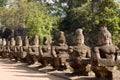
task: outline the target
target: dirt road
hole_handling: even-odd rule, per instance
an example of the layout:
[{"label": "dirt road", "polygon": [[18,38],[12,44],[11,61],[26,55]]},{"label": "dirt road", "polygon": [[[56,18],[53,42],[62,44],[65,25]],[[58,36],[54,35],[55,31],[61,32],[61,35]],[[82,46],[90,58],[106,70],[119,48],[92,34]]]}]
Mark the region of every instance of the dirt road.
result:
[{"label": "dirt road", "polygon": [[64,80],[64,79],[54,76],[43,73],[36,71],[30,69],[19,65],[21,63],[14,63],[7,61],[9,60],[4,59],[0,59],[0,80]]}]

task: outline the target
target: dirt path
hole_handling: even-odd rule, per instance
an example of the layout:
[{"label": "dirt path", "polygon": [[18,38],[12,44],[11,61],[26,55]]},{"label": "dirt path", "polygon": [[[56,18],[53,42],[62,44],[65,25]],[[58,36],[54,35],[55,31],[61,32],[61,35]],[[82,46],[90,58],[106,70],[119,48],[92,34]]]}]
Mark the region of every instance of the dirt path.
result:
[{"label": "dirt path", "polygon": [[21,63],[12,63],[5,59],[0,59],[0,80],[64,80],[64,79],[54,76],[43,73],[41,73],[37,71],[32,70],[21,66],[19,64]]}]

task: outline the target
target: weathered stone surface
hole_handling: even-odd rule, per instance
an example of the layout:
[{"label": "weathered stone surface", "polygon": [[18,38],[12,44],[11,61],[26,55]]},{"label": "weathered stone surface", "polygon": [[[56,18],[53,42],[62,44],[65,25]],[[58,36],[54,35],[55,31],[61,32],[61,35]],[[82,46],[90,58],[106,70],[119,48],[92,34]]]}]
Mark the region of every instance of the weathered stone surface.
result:
[{"label": "weathered stone surface", "polygon": [[112,44],[112,38],[110,32],[106,29],[108,28],[102,27],[100,30],[100,32],[98,36],[99,37],[99,41],[97,42],[99,42],[99,46],[95,47],[94,50],[93,55],[93,59],[96,63],[91,67],[93,67],[92,69],[95,73],[96,77],[103,78],[107,80],[115,80],[115,76],[114,75],[116,74],[115,71],[117,68],[114,67],[117,65],[117,62],[116,62],[119,50],[120,49],[116,46]]},{"label": "weathered stone surface", "polygon": [[7,42],[7,41],[4,37],[2,40],[2,51],[1,55],[4,59],[5,58],[7,57],[7,53],[6,52],[8,49],[7,45],[8,47]]},{"label": "weathered stone surface", "polygon": [[29,45],[29,41],[28,36],[25,36],[23,42],[23,46],[21,48],[20,57],[22,62],[27,62],[28,50]]},{"label": "weathered stone surface", "polygon": [[43,38],[43,45],[41,45],[39,51],[40,55],[40,59],[39,60],[42,64],[44,66],[48,66],[46,65],[52,64],[53,60],[53,58],[51,52],[51,38],[47,36]]},{"label": "weathered stone surface", "polygon": [[14,55],[16,41],[14,40],[16,39],[12,38],[10,40],[10,49],[9,56],[10,60],[14,59],[14,58],[13,55],[14,57],[13,53]]},{"label": "weathered stone surface", "polygon": [[16,61],[20,61],[20,55],[21,57],[20,52],[21,54],[21,49],[22,45],[23,45],[21,36],[17,36],[16,39],[16,43],[13,55]]},{"label": "weathered stone surface", "polygon": [[66,61],[69,57],[67,50],[68,52],[68,46],[67,46],[65,37],[64,32],[60,31],[57,33],[56,41],[52,46],[52,53],[54,60],[54,62],[52,66],[57,69],[66,69],[67,67],[67,62]]},{"label": "weathered stone surface", "polygon": [[69,58],[70,62],[69,60],[70,65],[73,69],[73,73],[75,73],[83,75],[88,75],[89,71],[91,71],[91,57],[90,59],[91,55],[91,51],[89,47],[84,44],[84,37],[82,31],[82,29],[77,29],[75,33],[73,41],[73,45],[69,47],[69,52],[70,60]]},{"label": "weathered stone surface", "polygon": [[37,35],[34,35],[32,41],[32,46],[31,44],[28,48],[28,53],[27,60],[28,64],[38,64],[39,60],[38,62],[39,56],[39,39]]},{"label": "weathered stone surface", "polygon": [[120,80],[120,70],[112,70],[112,80]]}]

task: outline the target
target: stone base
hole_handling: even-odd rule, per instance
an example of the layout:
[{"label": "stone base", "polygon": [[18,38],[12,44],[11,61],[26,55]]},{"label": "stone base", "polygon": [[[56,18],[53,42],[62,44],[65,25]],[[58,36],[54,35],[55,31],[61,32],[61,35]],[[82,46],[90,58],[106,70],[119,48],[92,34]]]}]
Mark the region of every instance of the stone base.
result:
[{"label": "stone base", "polygon": [[98,80],[120,80],[120,71],[118,70],[112,70],[111,73],[112,73],[111,77],[113,77],[111,79],[105,78],[95,78]]},{"label": "stone base", "polygon": [[101,66],[97,66],[92,70],[94,71],[97,78],[97,80],[120,80],[120,71],[118,70],[117,70],[116,66],[114,67],[105,67]]},{"label": "stone base", "polygon": [[120,80],[120,71],[118,70],[112,70],[112,76],[113,76],[112,80]]},{"label": "stone base", "polygon": [[109,69],[104,67],[99,67],[95,70],[98,72],[102,71],[101,74],[107,73],[104,71],[107,71],[112,74],[108,75],[112,78],[111,79],[106,77],[101,78],[99,77],[100,78],[95,78],[95,76],[92,76],[95,74],[92,72],[88,73],[90,74],[90,76],[86,76],[74,75],[70,75],[73,73],[71,71],[67,71],[67,70],[62,71],[54,70],[51,66],[43,67],[35,67],[37,66],[33,67],[27,67],[29,66],[25,63],[18,63],[11,61],[10,62],[8,58],[4,59],[0,59],[0,61],[2,61],[6,63],[13,64],[20,66],[26,67],[34,70],[46,73],[52,75],[57,76],[63,78],[67,80],[120,80],[120,70],[116,70],[116,67],[111,68],[113,67],[109,67]]}]

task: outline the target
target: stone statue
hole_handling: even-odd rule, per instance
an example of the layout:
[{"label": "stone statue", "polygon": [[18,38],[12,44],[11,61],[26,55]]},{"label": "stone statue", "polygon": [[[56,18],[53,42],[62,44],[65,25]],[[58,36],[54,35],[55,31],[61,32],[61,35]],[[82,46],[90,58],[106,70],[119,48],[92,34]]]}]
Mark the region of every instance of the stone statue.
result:
[{"label": "stone statue", "polygon": [[29,46],[29,37],[27,36],[25,36],[23,42],[23,46]]},{"label": "stone statue", "polygon": [[21,36],[17,36],[16,41],[16,46],[22,46],[22,40]]},{"label": "stone statue", "polygon": [[105,43],[104,42],[103,36],[107,36],[108,34],[109,44],[113,45],[112,44],[112,39],[111,41],[112,37],[111,34],[107,29],[107,27],[102,27],[101,26],[100,31],[98,35],[98,41],[99,45],[107,44]]},{"label": "stone statue", "polygon": [[7,38],[6,43],[7,41],[6,46],[6,48],[5,53],[7,59],[9,57],[10,49],[10,42]]},{"label": "stone statue", "polygon": [[36,35],[33,36],[32,45],[38,46],[39,44],[39,37]]},{"label": "stone statue", "polygon": [[29,62],[27,61],[28,53],[29,41],[29,40],[28,36],[25,36],[23,42],[23,46],[21,48],[20,55],[21,61],[25,62]]},{"label": "stone statue", "polygon": [[41,58],[40,56],[41,61],[40,62],[44,65],[42,66],[47,66],[48,64],[52,64],[53,61],[51,51],[51,38],[47,36],[43,38],[43,45],[41,45],[39,51],[40,49],[40,54]]},{"label": "stone statue", "polygon": [[15,46],[16,44],[15,39],[12,37],[10,40],[10,46]]},{"label": "stone statue", "polygon": [[116,46],[112,44],[112,38],[111,34],[107,29],[106,27],[101,27],[98,37],[100,38],[98,38],[99,46],[95,47],[93,53],[93,70],[95,73],[95,74],[97,77],[106,78],[109,80],[112,80],[112,77],[114,80],[113,72],[115,68],[117,56],[119,52],[119,48]]},{"label": "stone statue", "polygon": [[13,54],[15,59],[17,62],[21,61],[20,58],[21,48],[22,44],[22,40],[21,36],[17,36],[16,39],[16,41],[15,50]]},{"label": "stone statue", "polygon": [[33,64],[31,65],[35,64],[38,64],[39,60],[38,61],[39,57],[39,37],[36,35],[34,35],[32,41],[32,45],[29,46],[28,53],[28,62],[29,60],[28,64]]},{"label": "stone statue", "polygon": [[5,38],[3,38],[2,43],[3,46],[6,46],[7,43]]},{"label": "stone statue", "polygon": [[68,64],[66,60],[69,59],[68,50],[68,46],[67,46],[65,37],[64,32],[60,31],[55,35],[57,35],[56,40],[56,41],[52,46],[52,53],[54,60],[53,59],[54,62],[53,67],[58,70],[62,70],[67,69]]},{"label": "stone statue", "polygon": [[0,38],[0,46],[2,46],[2,38]]},{"label": "stone statue", "polygon": [[69,46],[69,50],[70,60],[69,61],[70,65],[73,69],[73,74],[75,74],[88,75],[88,74],[91,70],[91,51],[89,47],[84,44],[84,36],[82,32],[82,29],[77,29],[74,36],[73,41],[73,45],[71,46]]},{"label": "stone statue", "polygon": [[10,51],[9,56],[10,60],[14,59],[14,55],[13,54],[15,51],[15,47],[16,43],[14,38],[12,37],[10,40]]},{"label": "stone statue", "polygon": [[2,38],[0,38],[0,56],[2,56],[3,47],[2,46]]},{"label": "stone statue", "polygon": [[6,45],[7,47],[7,42],[5,38],[3,38],[2,41],[2,51],[1,55],[4,59],[6,56],[6,52],[7,48]]}]

